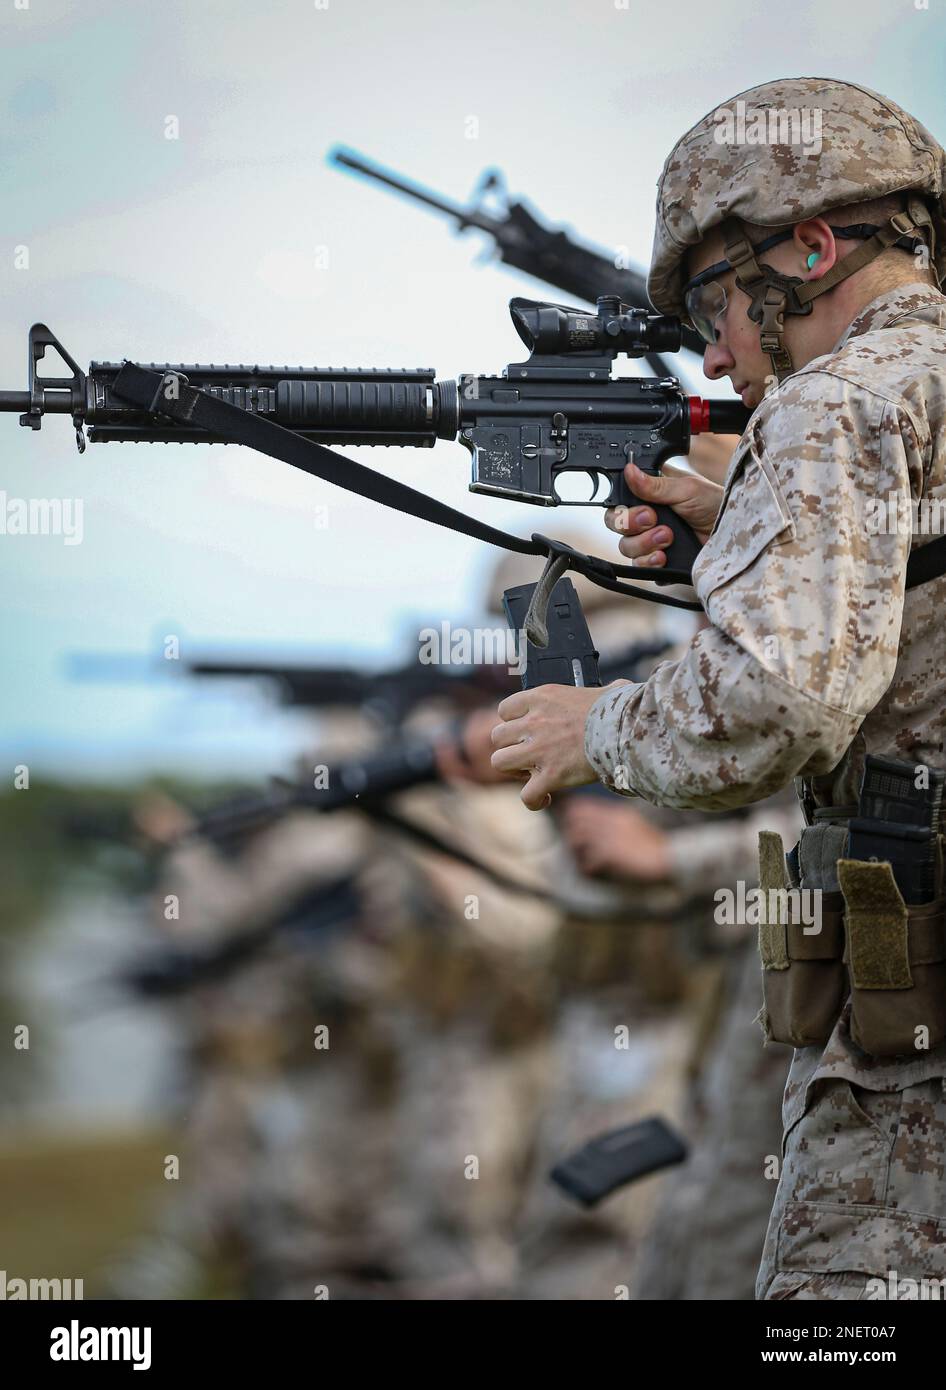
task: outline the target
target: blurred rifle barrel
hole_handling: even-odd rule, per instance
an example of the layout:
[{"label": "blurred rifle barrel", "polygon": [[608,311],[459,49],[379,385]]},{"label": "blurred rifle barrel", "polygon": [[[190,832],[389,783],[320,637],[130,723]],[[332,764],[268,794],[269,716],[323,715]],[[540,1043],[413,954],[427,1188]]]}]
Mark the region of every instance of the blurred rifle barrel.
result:
[{"label": "blurred rifle barrel", "polygon": [[[472,227],[492,237],[502,261],[555,288],[594,304],[600,295],[615,294],[630,306],[651,310],[644,274],[618,264],[620,258],[572,238],[565,231],[547,226],[522,201],[506,198],[503,216],[493,216],[475,205],[465,208],[340,144],[329,152],[330,163],[380,184],[455,220],[459,231]],[[702,359],[705,344],[693,328],[683,327],[682,346]],[[673,375],[668,364],[654,352],[645,358],[658,376]],[[501,182],[497,174],[486,175],[485,187],[495,187]]]}]

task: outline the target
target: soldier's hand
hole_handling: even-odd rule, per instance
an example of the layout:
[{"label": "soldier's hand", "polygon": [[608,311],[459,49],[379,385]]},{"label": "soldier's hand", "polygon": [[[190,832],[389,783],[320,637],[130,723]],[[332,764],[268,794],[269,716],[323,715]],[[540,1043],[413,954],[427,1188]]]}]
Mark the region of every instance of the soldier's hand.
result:
[{"label": "soldier's hand", "polygon": [[492,730],[492,766],[497,772],[517,774],[528,778],[520,799],[530,810],[542,810],[550,804],[552,790],[595,782],[595,774],[585,756],[584,747],[585,724],[589,710],[602,693],[602,688],[544,685],[515,693],[501,702],[497,711],[503,722]]},{"label": "soldier's hand", "polygon": [[[656,476],[643,472],[630,462],[623,471],[629,487],[642,501],[668,505],[692,527],[701,543],[705,543],[714,526],[724,491],[719,485],[692,473],[666,466],[661,474]],[[621,554],[637,564],[661,567],[666,564],[665,548],[673,541],[673,531],[664,526],[656,527],[656,516],[651,508],[618,506],[605,511],[605,522],[609,529],[622,536],[618,547]]]},{"label": "soldier's hand", "polygon": [[560,809],[560,825],[580,869],[590,876],[601,875],[648,884],[667,881],[671,876],[670,837],[633,807],[616,798],[613,802],[600,797],[577,796],[566,799]]},{"label": "soldier's hand", "polygon": [[719,485],[723,483],[740,436],[729,434],[703,433],[693,437],[687,457],[688,465],[703,477]]},{"label": "soldier's hand", "polygon": [[194,819],[184,806],[165,794],[158,792],[150,792],[136,803],[130,813],[134,828],[150,842],[158,846],[168,846],[191,831],[195,825]]}]

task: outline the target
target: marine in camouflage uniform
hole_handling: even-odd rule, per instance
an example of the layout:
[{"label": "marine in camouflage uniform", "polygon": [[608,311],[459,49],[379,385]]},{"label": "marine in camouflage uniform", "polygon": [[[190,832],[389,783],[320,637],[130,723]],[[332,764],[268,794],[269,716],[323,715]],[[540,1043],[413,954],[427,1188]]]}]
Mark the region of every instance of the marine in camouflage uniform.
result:
[{"label": "marine in camouflage uniform", "polygon": [[[392,1179],[375,1200],[395,1199],[401,1231],[402,1298],[473,1299],[517,1296],[520,1279],[517,1221],[535,1155],[536,1133],[553,1085],[552,1048],[558,1008],[550,964],[562,914],[556,904],[500,887],[478,869],[407,844],[399,851],[431,895],[427,914],[418,914],[399,938],[397,992],[402,1021]],[[467,783],[419,789],[399,799],[398,808],[414,822],[448,835],[451,845],[520,883],[545,890],[536,867],[550,828],[526,812],[507,786],[473,786]]]},{"label": "marine in camouflage uniform", "polygon": [[[394,908],[410,903],[397,862],[356,813],[324,816],[302,811],[252,833],[227,853],[204,840],[188,839],[166,855],[154,914],[163,932],[187,950],[212,951],[266,929],[267,940],[219,978],[193,984],[177,998],[174,1019],[181,1048],[181,1170],[154,1230],[113,1272],[112,1286],[119,1297],[183,1297],[229,1277],[243,1297],[311,1299],[318,1284],[335,1297],[369,1296],[397,1273],[397,1238],[378,1192],[392,1172],[397,1035],[390,942],[373,925],[382,914],[390,934],[402,927]],[[330,927],[320,926],[321,892],[347,874],[356,886],[349,917]],[[365,864],[385,877],[382,890],[375,889]],[[315,1028],[326,1044],[315,1047]]]},{"label": "marine in camouflage uniform", "polygon": [[[588,767],[615,790],[665,804],[719,809],[752,802],[801,777],[812,822],[798,847],[801,887],[834,891],[866,752],[942,768],[946,682],[941,613],[946,578],[905,591],[906,558],[930,539],[902,526],[878,529],[870,508],[874,498],[934,498],[946,485],[946,301],[937,285],[945,270],[944,151],[919,123],[889,100],[857,86],[823,79],[790,79],[739,94],[748,116],[814,108],[822,116],[819,149],[799,149],[779,140],[738,145],[720,138],[720,111],[711,112],[678,143],[663,169],[649,291],[659,311],[684,311],[684,275],[704,268],[719,281],[734,270],[746,292],[730,288],[708,335],[707,373],[735,377],[736,358],[727,354],[754,302],[774,371],[733,457],[714,528],[694,566],[694,585],[710,621],[681,661],[660,666],[648,682],[605,692],[588,710],[583,745]],[[872,1279],[946,1275],[946,1045],[892,1058],[870,1055],[853,1040],[847,1004],[827,1041],[796,1049],[784,1101],[784,1160],[757,1288],[759,1298],[856,1298],[868,1296]],[[551,763],[548,731],[518,754],[514,748],[567,703],[554,690],[533,704],[506,702],[507,729],[495,765],[538,769],[530,800],[587,774],[563,753]],[[867,232],[847,255],[833,239],[837,209],[852,223],[880,224],[889,250]],[[807,326],[787,291],[813,298],[833,288],[840,294],[815,304]],[[784,228],[792,244],[764,257],[750,248]],[[819,323],[833,333],[794,367],[790,347],[818,341]],[[920,238],[929,256],[910,256]],[[847,315],[834,337],[839,304]]]},{"label": "marine in camouflage uniform", "polygon": [[[298,813],[252,836],[235,857],[202,842],[181,846],[168,862],[161,895],[176,893],[181,915],[164,929],[191,943],[227,940],[272,918],[299,893],[351,873],[363,899],[364,911],[339,930],[305,941],[274,931],[268,948],[225,980],[200,990],[185,1004],[192,1079],[180,1197],[165,1222],[167,1236],[205,1256],[233,1252],[248,1297],[306,1300],[322,1287],[330,1298],[471,1298],[511,1295],[517,1278],[515,1218],[533,1155],[535,1126],[550,1086],[549,1045],[556,1010],[548,956],[562,915],[554,903],[512,894],[475,870],[348,813]],[[544,889],[530,863],[549,831],[524,811],[511,787],[419,786],[392,799],[388,809],[442,836],[500,871]],[[444,710],[420,709],[411,725],[415,737],[433,736]],[[329,1025],[329,1048],[313,1049],[315,1025]]]},{"label": "marine in camouflage uniform", "polygon": [[[758,828],[775,824],[788,837],[801,821],[793,796],[744,817],[644,806],[643,814],[611,797],[576,795],[558,806],[558,835],[550,845],[543,878],[571,909],[558,934],[555,968],[561,999],[553,1049],[555,1076],[537,1132],[537,1160],[521,1219],[519,1295],[531,1298],[611,1299],[617,1287],[636,1288],[639,1298],[700,1297],[707,1283],[717,1298],[750,1296],[772,1198],[772,1183],[737,1143],[748,1134],[765,1155],[779,1152],[779,1102],[788,1065],[786,1048],[760,1049],[756,1018],[760,992],[753,945],[745,929],[714,924],[710,885],[757,881]],[[593,1211],[580,1211],[547,1181],[552,1164],[590,1138],[655,1112],[681,1119],[692,1147],[685,1167],[630,1184]],[[661,627],[657,607],[600,592],[578,578],[595,645],[611,660],[632,641],[653,643]],[[505,560],[496,587],[527,580],[521,562]],[[648,863],[656,836],[664,848],[667,869],[655,878]],[[615,1027],[628,1028],[627,1048],[615,1047]],[[685,1230],[680,1219],[684,1200],[693,1215]],[[740,1221],[740,1240],[733,1239],[732,1219]],[[619,852],[608,863],[607,846]]]}]

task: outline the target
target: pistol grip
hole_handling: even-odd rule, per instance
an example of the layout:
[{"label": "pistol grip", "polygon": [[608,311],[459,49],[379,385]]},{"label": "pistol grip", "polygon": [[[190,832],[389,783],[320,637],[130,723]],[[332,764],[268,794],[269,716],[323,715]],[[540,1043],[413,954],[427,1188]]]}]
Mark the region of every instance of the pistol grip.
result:
[{"label": "pistol grip", "polygon": [[[645,501],[633,494],[622,474],[619,487],[615,489],[608,504],[636,508],[644,505],[656,513],[656,526],[664,525],[672,531],[674,539],[670,545],[662,547],[666,556],[666,567],[690,573],[702,546],[694,531],[672,508],[665,504],[656,504]],[[654,573],[656,578],[661,573],[658,568]]]}]

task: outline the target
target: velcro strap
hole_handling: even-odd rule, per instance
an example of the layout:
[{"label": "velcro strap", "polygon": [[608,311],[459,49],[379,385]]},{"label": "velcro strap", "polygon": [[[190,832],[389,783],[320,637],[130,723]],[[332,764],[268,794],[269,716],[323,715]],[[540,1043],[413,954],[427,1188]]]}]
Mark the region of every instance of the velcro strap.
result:
[{"label": "velcro strap", "polygon": [[765,970],[784,970],[789,968],[790,960],[788,946],[786,923],[778,920],[778,914],[772,914],[777,918],[773,923],[768,920],[769,891],[773,889],[778,890],[790,888],[785,864],[784,849],[781,837],[777,832],[759,831],[759,877],[763,900],[759,928],[759,952]]},{"label": "velcro strap", "polygon": [[849,970],[854,987],[860,989],[905,989],[913,986],[908,951],[908,913],[889,863],[845,859],[838,862],[838,878],[845,903]]},{"label": "velcro strap", "polygon": [[192,425],[201,397],[200,391],[190,386],[184,376],[178,373],[170,372],[163,376],[154,394],[150,408],[150,412],[167,414],[185,424]]},{"label": "velcro strap", "polygon": [[801,882],[820,886],[828,892],[838,892],[837,865],[839,860],[846,857],[848,834],[846,827],[821,822],[803,830],[799,843],[798,852]]}]

